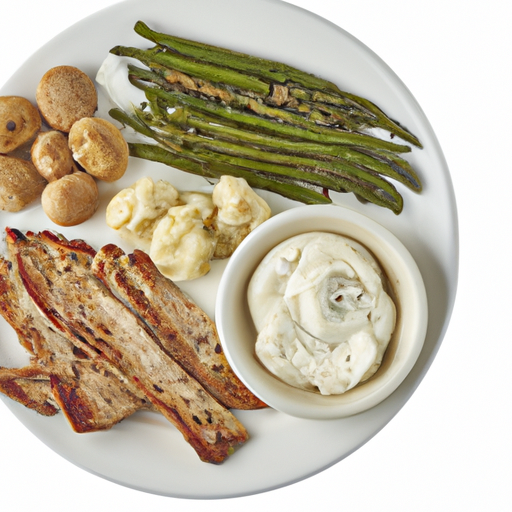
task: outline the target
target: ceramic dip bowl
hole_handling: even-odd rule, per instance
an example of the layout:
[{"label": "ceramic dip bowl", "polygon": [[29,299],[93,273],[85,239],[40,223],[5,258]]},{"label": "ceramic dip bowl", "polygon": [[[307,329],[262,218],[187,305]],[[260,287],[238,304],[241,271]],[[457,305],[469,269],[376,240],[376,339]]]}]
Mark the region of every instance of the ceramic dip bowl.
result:
[{"label": "ceramic dip bowl", "polygon": [[[426,292],[421,274],[413,258],[403,244],[388,230],[373,220],[352,210],[336,205],[312,205],[297,207],[275,215],[256,229],[243,241],[229,260],[221,280],[216,301],[215,318],[221,341],[228,361],[243,383],[257,396],[275,410],[297,417],[315,419],[331,419],[349,416],[368,410],[383,401],[401,384],[415,364],[422,348],[426,333],[428,316]],[[255,345],[258,334],[254,325],[248,303],[248,288],[250,280],[261,261],[275,246],[294,236],[318,231],[339,234],[352,239],[361,244],[375,257],[387,278],[397,315],[395,328],[379,369],[372,377],[343,393],[326,395],[293,387],[276,377],[260,362],[255,353]]]}]

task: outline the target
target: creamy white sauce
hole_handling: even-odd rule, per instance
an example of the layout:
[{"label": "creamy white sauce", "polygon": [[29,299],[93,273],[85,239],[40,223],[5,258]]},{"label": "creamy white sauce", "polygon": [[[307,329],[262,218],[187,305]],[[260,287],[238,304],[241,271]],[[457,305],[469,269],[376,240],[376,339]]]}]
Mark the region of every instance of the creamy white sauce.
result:
[{"label": "creamy white sauce", "polygon": [[98,70],[96,77],[96,81],[99,86],[98,91],[99,97],[98,110],[97,115],[109,120],[120,127],[123,131],[124,138],[129,142],[143,142],[151,144],[156,144],[152,138],[142,135],[129,127],[122,126],[110,117],[109,110],[113,108],[118,108],[128,114],[132,114],[135,109],[140,109],[147,100],[145,93],[130,82],[128,72],[128,65],[133,64],[139,67],[146,67],[137,60],[129,57],[119,56],[109,53]]},{"label": "creamy white sauce", "polygon": [[292,386],[326,395],[343,393],[372,376],[378,369],[395,327],[396,319],[396,307],[385,289],[384,275],[374,257],[360,244],[350,239],[330,233],[313,232],[293,237],[274,248],[262,261],[251,278],[248,290],[249,307],[257,331],[256,354],[264,366],[275,375]]},{"label": "creamy white sauce", "polygon": [[147,100],[144,92],[136,87],[129,81],[128,72],[128,65],[133,64],[139,67],[144,67],[138,60],[127,57],[122,57],[109,53],[103,62],[96,75],[96,82],[103,87],[104,91],[112,102],[117,106],[126,112],[131,113],[134,107],[139,109],[141,104]]}]

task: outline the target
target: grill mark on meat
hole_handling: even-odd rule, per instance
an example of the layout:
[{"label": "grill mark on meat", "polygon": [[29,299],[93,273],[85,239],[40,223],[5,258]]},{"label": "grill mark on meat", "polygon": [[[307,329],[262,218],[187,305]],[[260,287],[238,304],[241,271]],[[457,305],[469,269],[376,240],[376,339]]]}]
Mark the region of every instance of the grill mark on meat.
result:
[{"label": "grill mark on meat", "polygon": [[73,424],[77,431],[84,433],[89,431],[89,425],[93,423],[94,416],[86,400],[84,401],[79,388],[67,384],[63,382],[55,376],[51,376],[51,383],[52,389],[57,397],[58,402],[63,406],[62,409],[73,418]]},{"label": "grill mark on meat", "polygon": [[73,346],[72,349],[73,355],[78,359],[85,359],[88,357],[86,353],[81,349],[75,346]]},{"label": "grill mark on meat", "polygon": [[184,370],[200,382],[214,397],[228,408],[245,409],[258,409],[266,406],[245,387],[232,370],[222,350],[215,325],[208,316],[171,281],[162,275],[147,254],[137,250],[128,256],[118,247],[112,244],[108,244],[97,252],[92,264],[93,273],[128,307],[146,323],[154,334],[165,352],[183,366]]},{"label": "grill mark on meat", "polygon": [[[44,231],[37,235],[30,234],[22,238],[15,236],[7,238],[9,249],[15,258],[26,289],[39,308],[64,332],[73,338],[77,337],[88,345],[97,349],[124,374],[134,382],[155,407],[178,428],[203,461],[220,463],[248,438],[246,430],[232,414],[209,395],[197,381],[188,377],[180,366],[162,351],[143,323],[102,285],[90,272],[90,265],[94,252],[84,243],[69,242]],[[71,272],[61,273],[63,262],[71,249],[77,254],[77,260]],[[204,417],[204,410],[209,410],[211,422],[201,420],[201,426],[194,421],[193,416]],[[100,325],[109,325],[110,336],[103,332],[100,341],[96,335]],[[158,397],[151,391],[155,377],[161,382]],[[85,305],[81,313],[77,313],[77,304]],[[54,281],[55,291],[48,284]]]},{"label": "grill mark on meat", "polygon": [[75,374],[75,378],[79,380],[80,378],[80,374],[76,365],[72,363],[71,368],[72,369],[74,376]]}]

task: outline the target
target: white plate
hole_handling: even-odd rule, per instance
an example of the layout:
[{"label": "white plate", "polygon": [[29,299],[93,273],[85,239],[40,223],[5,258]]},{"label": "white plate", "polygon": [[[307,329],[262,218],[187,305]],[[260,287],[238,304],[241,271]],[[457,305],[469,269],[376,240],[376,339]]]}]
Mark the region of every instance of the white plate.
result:
[{"label": "white plate", "polygon": [[[404,405],[422,380],[438,350],[450,319],[456,292],[458,268],[458,231],[455,201],[449,173],[440,147],[429,123],[418,104],[398,77],[374,53],[340,28],[308,12],[276,0],[260,0],[256,9],[251,2],[235,0],[128,0],[97,13],[66,30],[34,54],[2,88],[1,95],[16,94],[33,99],[39,78],[52,66],[66,64],[77,66],[93,77],[110,48],[118,44],[137,45],[145,44],[131,29],[139,18],[159,30],[286,62],[331,80],[344,89],[371,99],[415,133],[425,145],[423,150],[414,149],[408,158],[422,177],[425,188],[421,196],[401,189],[406,204],[400,217],[372,205],[361,205],[350,195],[337,196],[338,201],[376,220],[393,232],[406,246],[416,260],[425,281],[429,304],[429,323],[426,341],[418,362],[404,382],[391,397],[367,412],[341,420],[325,421],[301,420],[272,410],[236,412],[251,434],[250,441],[220,467],[201,463],[179,433],[158,414],[138,413],[107,432],[79,435],[72,432],[62,415],[51,418],[42,417],[7,399],[6,404],[25,426],[52,449],[77,466],[119,484],[157,494],[191,498],[219,498],[246,495],[284,486],[308,477],[343,459],[378,433]],[[0,227],[7,225],[23,230],[56,229],[69,238],[84,238],[98,249],[103,243],[114,242],[128,249],[104,223],[104,206],[116,191],[146,174],[167,179],[182,188],[191,189],[204,186],[204,180],[159,165],[133,160],[123,181],[102,187],[102,206],[93,219],[75,228],[58,228],[48,221],[37,204],[18,214],[0,213]],[[182,286],[212,316],[218,281],[225,263],[219,262],[208,276]],[[10,327],[0,318],[0,364],[7,366],[22,364],[27,360]],[[275,214],[298,204],[265,194]]]}]

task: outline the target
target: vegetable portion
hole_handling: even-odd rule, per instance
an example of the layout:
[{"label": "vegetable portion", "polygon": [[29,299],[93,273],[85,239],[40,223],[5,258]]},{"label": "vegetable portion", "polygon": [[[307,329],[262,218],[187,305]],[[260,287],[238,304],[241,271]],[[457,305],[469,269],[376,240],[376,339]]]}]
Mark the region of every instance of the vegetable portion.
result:
[{"label": "vegetable portion", "polygon": [[[156,44],[153,48],[146,50],[118,45],[111,50],[112,54],[138,60],[143,66],[127,65],[130,83],[144,92],[146,101],[130,111],[110,110],[110,116],[153,140],[155,144],[130,143],[130,155],[164,163],[187,172],[213,179],[225,174],[245,178],[251,187],[265,189],[307,204],[330,203],[329,191],[354,193],[359,199],[387,208],[397,214],[403,210],[403,198],[389,178],[416,192],[422,189],[420,178],[402,155],[411,152],[409,143],[421,149],[421,143],[415,136],[383,113],[377,106],[365,99],[339,90],[333,83],[284,64],[156,32],[143,23],[137,22],[135,32]],[[385,140],[369,132],[374,128],[384,130],[404,143]]]}]

